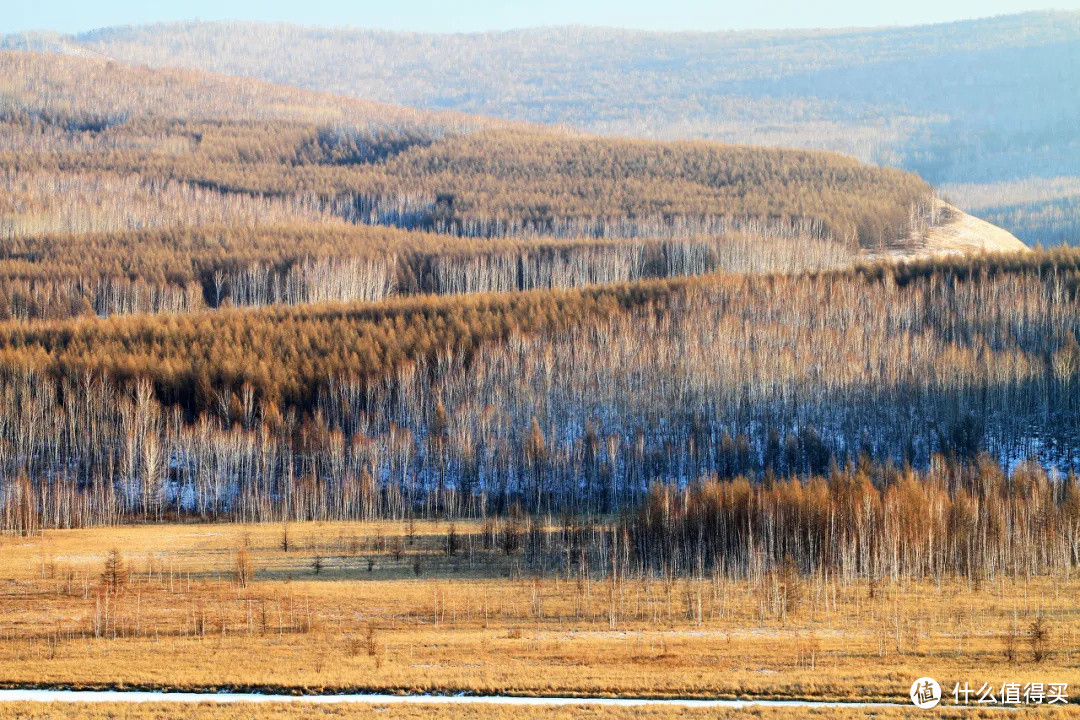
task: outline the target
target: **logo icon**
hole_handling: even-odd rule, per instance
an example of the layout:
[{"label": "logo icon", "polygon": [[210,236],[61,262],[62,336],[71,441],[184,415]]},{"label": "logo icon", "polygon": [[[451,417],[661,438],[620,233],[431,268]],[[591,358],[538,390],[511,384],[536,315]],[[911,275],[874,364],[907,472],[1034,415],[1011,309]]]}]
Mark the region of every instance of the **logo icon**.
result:
[{"label": "logo icon", "polygon": [[912,701],[915,706],[921,709],[930,709],[935,707],[941,702],[941,688],[938,682],[932,678],[924,677],[916,680],[912,685],[910,691],[910,696]]}]

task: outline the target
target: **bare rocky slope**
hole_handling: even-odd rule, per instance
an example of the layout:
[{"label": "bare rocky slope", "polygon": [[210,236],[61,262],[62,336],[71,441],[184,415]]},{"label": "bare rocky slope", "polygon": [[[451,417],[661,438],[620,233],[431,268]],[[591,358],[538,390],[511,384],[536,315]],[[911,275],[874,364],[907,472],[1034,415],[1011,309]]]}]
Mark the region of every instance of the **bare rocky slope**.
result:
[{"label": "bare rocky slope", "polygon": [[883,251],[871,251],[866,253],[867,258],[872,260],[887,259],[908,260],[962,254],[1006,253],[1030,251],[1029,247],[1005,229],[973,216],[943,201],[939,201],[939,222],[920,233]]}]

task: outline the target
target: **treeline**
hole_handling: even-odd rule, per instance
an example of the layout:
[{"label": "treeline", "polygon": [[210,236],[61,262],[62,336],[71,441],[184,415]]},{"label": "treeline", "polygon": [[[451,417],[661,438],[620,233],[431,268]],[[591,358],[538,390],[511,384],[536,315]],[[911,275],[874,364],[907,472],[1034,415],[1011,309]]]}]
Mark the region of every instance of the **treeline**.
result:
[{"label": "treeline", "polygon": [[719,235],[615,240],[589,239],[562,241],[547,237],[473,239],[368,226],[293,224],[284,226],[207,226],[133,232],[52,235],[12,238],[0,251],[0,318],[59,319],[83,315],[198,311],[207,308],[383,299],[392,295],[465,293],[565,288],[714,272],[796,272],[852,265],[856,257],[849,247],[813,235],[812,228],[760,226]]},{"label": "treeline", "polygon": [[[704,370],[728,355],[712,356],[713,344],[728,343],[731,332],[757,338],[755,356],[739,355],[748,372],[755,372],[756,356],[781,378],[841,378],[846,386],[858,382],[878,391],[905,382],[962,372],[961,356],[999,358],[1000,362],[978,368],[1022,380],[1045,365],[1033,358],[1068,346],[1080,259],[1076,252],[1041,253],[870,266],[798,276],[720,276],[645,282],[582,290],[392,300],[384,303],[270,308],[255,312],[238,310],[171,317],[121,317],[0,326],[0,346],[6,367],[44,369],[73,378],[88,370],[121,381],[143,376],[156,383],[160,398],[200,411],[209,405],[189,391],[230,377],[229,392],[250,382],[259,396],[311,410],[319,390],[332,381],[385,377],[403,362],[432,357],[437,350],[473,352],[490,339],[514,337],[518,347],[539,343],[537,357],[562,347],[594,349],[616,366],[649,361],[642,355],[615,360],[611,350],[660,353],[666,340],[680,345],[672,357],[685,364],[699,352]],[[533,331],[570,327],[577,336],[551,337]],[[642,345],[633,341],[643,327],[657,341]],[[835,348],[837,364],[825,363],[824,348]],[[600,334],[590,320],[603,317],[608,323]],[[951,363],[936,363],[938,353],[954,353]],[[921,356],[902,344],[919,339]],[[804,366],[798,362],[809,347],[816,348]],[[907,357],[891,353],[892,343],[899,343]],[[683,373],[693,375],[697,368],[682,365]],[[792,370],[776,363],[797,362]],[[824,377],[814,368],[831,368]]]},{"label": "treeline", "polygon": [[723,480],[712,477],[686,486],[654,485],[639,508],[623,516],[618,525],[628,539],[626,555],[630,573],[763,578],[789,568],[801,574],[880,579],[965,577],[976,582],[1005,576],[1026,577],[1062,573],[1066,580],[1080,564],[1080,482],[1075,475],[1055,477],[1036,464],[1022,464],[1009,474],[988,457],[967,465],[938,461],[926,472],[896,469],[865,462],[831,470],[825,475],[811,478],[771,478],[759,484],[740,478]]},{"label": "treeline", "polygon": [[130,175],[122,176],[110,173],[20,173],[9,171],[0,176],[0,236],[5,242],[19,238],[31,239],[58,234],[84,234],[200,226],[229,226],[247,228],[253,225],[272,226],[306,224],[317,225],[346,222],[315,198],[287,198],[259,197],[237,193],[226,193],[185,183]]},{"label": "treeline", "polygon": [[[354,219],[473,236],[532,234],[642,235],[684,224],[699,233],[726,219],[745,218],[793,223],[811,220],[840,241],[856,239],[866,248],[891,243],[906,235],[911,207],[929,198],[930,186],[905,172],[863,165],[852,159],[823,153],[730,146],[708,143],[672,143],[563,136],[541,131],[501,130],[446,137],[434,143],[414,143],[381,161],[341,162],[311,142],[324,131],[316,126],[214,122],[165,124],[130,121],[102,132],[116,137],[95,142],[130,145],[132,149],[96,148],[27,154],[15,152],[0,153],[0,159],[23,172],[121,173],[191,183],[225,192],[289,198],[315,196]],[[383,208],[377,213],[356,213],[357,204]],[[156,146],[178,146],[173,152],[157,151]]]},{"label": "treeline", "polygon": [[[753,477],[708,475],[693,481],[654,481],[636,504],[611,517],[530,512],[524,503],[502,504],[482,490],[469,496],[451,487],[428,487],[425,497],[404,495],[396,485],[382,485],[347,452],[332,467],[338,479],[287,472],[237,494],[233,484],[242,474],[258,475],[303,460],[294,450],[268,442],[264,432],[237,433],[226,443],[205,423],[185,429],[176,414],[160,414],[142,384],[111,408],[87,397],[76,405],[104,426],[80,438],[61,438],[81,445],[80,471],[110,458],[117,474],[113,482],[95,473],[80,482],[71,471],[34,483],[23,473],[0,488],[0,532],[28,535],[43,529],[188,518],[250,520],[356,519],[467,516],[484,518],[483,547],[522,557],[523,566],[534,573],[602,577],[616,583],[633,577],[722,577],[772,583],[782,592],[800,575],[836,577],[841,581],[964,578],[974,583],[1006,577],[1063,576],[1066,582],[1080,564],[1080,480],[1073,474],[1062,477],[1032,463],[1022,463],[1009,473],[985,454],[963,464],[938,455],[925,472],[871,462],[867,457],[811,475]],[[185,453],[183,465],[169,467],[174,447],[157,445],[157,432],[181,443]],[[112,441],[113,423],[128,429],[115,452],[94,442]],[[33,387],[26,378],[18,390],[5,389],[6,401]],[[452,553],[456,541],[451,523],[446,546]]]},{"label": "treeline", "polygon": [[195,413],[210,409],[221,391],[228,397],[248,384],[270,413],[295,408],[310,412],[319,388],[340,375],[367,381],[383,377],[401,365],[444,352],[471,352],[484,343],[520,333],[554,330],[673,292],[677,286],[658,283],[647,286],[622,286],[584,290],[395,300],[380,304],[280,306],[260,311],[231,310],[185,315],[128,316],[26,324],[6,324],[0,330],[0,365],[12,369],[40,369],[73,381],[86,374],[102,376],[121,383],[142,377],[153,382],[158,398],[169,404],[177,403]]},{"label": "treeline", "polygon": [[962,466],[986,453],[1009,469],[1025,458],[1072,472],[1080,455],[1080,303],[1076,252],[821,273],[813,276],[715,276],[559,291],[397,300],[375,305],[344,305],[9,325],[1,327],[0,478],[13,506],[39,507],[49,496],[67,496],[59,524],[171,515],[254,520],[430,515],[476,515],[518,508],[539,514],[599,514],[638,508],[656,481],[688,486],[703,477],[811,477],[865,459],[927,469],[938,454]]},{"label": "treeline", "polygon": [[854,235],[867,248],[891,242],[904,235],[910,207],[930,195],[929,185],[903,172],[867,166],[842,156],[804,151],[727,146],[713,143],[643,141],[569,137],[525,131],[486,131],[413,148],[386,161],[387,174],[411,187],[422,187],[439,194],[434,220],[465,227],[518,220],[526,227],[551,228],[568,219],[598,221],[627,217],[635,219],[735,217],[795,221],[810,217],[822,223],[827,233],[841,240]]}]

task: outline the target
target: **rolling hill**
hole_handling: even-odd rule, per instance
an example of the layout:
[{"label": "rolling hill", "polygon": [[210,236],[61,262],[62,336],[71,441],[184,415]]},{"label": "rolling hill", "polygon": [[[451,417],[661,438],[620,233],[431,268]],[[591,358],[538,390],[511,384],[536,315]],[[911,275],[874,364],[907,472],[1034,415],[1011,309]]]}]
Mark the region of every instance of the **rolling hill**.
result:
[{"label": "rolling hill", "polygon": [[[76,36],[29,34],[5,38],[6,47],[103,56],[151,66],[193,67],[419,108],[453,110],[523,121],[568,125],[596,133],[670,139],[699,139],[837,150],[869,161],[907,168],[945,189],[956,205],[1000,223],[1029,243],[1072,242],[1077,230],[1077,193],[1060,196],[1055,179],[1076,177],[1080,153],[1080,13],[1045,12],[921,27],[816,31],[669,33],[574,27],[471,34],[429,35],[244,23],[192,23],[103,29]],[[978,200],[989,189],[999,196],[992,206]]]},{"label": "rolling hill", "polygon": [[[436,219],[470,234],[491,234],[487,228],[468,230],[463,224],[522,226],[548,232],[564,221],[602,223],[610,221],[721,217],[816,221],[841,238],[854,232],[863,243],[887,242],[902,229],[911,205],[928,196],[929,186],[909,174],[865,165],[837,154],[704,143],[617,140],[531,126],[382,105],[196,71],[148,70],[95,58],[0,52],[0,72],[11,79],[0,104],[4,159],[19,172],[113,172],[165,178],[229,192],[278,196],[316,195],[322,200],[363,196],[368,204],[397,204],[396,222],[414,225]],[[415,206],[422,220],[403,220]]]},{"label": "rolling hill", "polygon": [[[853,262],[859,248],[888,248],[924,222],[932,188],[914,175],[829,152],[728,145],[704,141],[627,140],[453,113],[402,108],[199,71],[128,66],[93,54],[65,55],[0,51],[0,74],[8,78],[0,102],[0,161],[3,165],[0,229],[9,241],[0,258],[8,314],[17,317],[64,317],[70,314],[192,310],[228,299],[241,304],[382,298],[386,293],[526,289],[728,270],[806,269]],[[81,249],[93,248],[94,262],[72,262]]]}]

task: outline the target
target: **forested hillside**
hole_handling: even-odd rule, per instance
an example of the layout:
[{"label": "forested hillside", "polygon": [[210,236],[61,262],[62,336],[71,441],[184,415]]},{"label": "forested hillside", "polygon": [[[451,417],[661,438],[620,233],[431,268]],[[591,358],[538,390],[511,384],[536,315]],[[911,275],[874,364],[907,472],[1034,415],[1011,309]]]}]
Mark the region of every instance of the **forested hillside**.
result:
[{"label": "forested hillside", "polygon": [[465,293],[559,288],[715,272],[790,272],[852,265],[859,257],[847,245],[794,230],[784,234],[772,227],[727,228],[722,235],[563,240],[541,237],[470,238],[365,225],[295,223],[249,227],[217,225],[136,231],[55,234],[12,238],[0,251],[0,318],[53,319],[84,315],[107,315],[154,312],[187,312],[206,308],[381,299],[396,295]]},{"label": "forested hillside", "polygon": [[[912,169],[933,183],[986,186],[1003,195],[991,206],[969,201],[969,193],[956,192],[957,204],[1003,225],[1029,244],[1076,241],[1076,192],[1058,199],[1046,180],[1074,176],[1080,163],[1080,14],[1045,12],[923,27],[786,32],[659,33],[595,28],[551,28],[498,33],[431,35],[236,23],[192,23],[103,29],[76,36],[31,34],[6,38],[7,47],[96,54],[153,66],[186,66],[430,109],[449,109],[522,121],[569,124],[592,132],[671,139],[705,139],[838,150],[866,160]],[[1040,193],[1008,192],[1018,183],[1041,188]],[[279,61],[287,48],[289,62]]]},{"label": "forested hillside", "polygon": [[[250,195],[285,197],[329,206],[353,220],[450,230],[469,235],[514,234],[524,230],[565,235],[619,234],[619,225],[638,235],[632,224],[688,225],[705,231],[716,218],[775,220],[785,224],[813,221],[835,238],[876,246],[905,236],[912,206],[927,201],[930,187],[908,173],[870,167],[834,154],[702,144],[606,140],[528,128],[483,130],[464,121],[457,129],[445,119],[399,111],[382,117],[374,105],[323,122],[308,119],[324,106],[322,96],[309,96],[292,118],[234,115],[237,103],[262,108],[272,88],[254,82],[247,98],[233,94],[231,85],[219,78],[191,78],[186,96],[199,111],[189,118],[185,102],[160,106],[171,85],[185,82],[175,75],[115,67],[99,61],[5,52],[0,61],[20,82],[6,94],[4,164],[20,172],[139,175]],[[131,87],[148,89],[133,107]]]},{"label": "forested hillside", "polygon": [[391,295],[556,288],[716,271],[792,271],[852,264],[861,248],[882,249],[909,240],[934,221],[930,186],[911,175],[828,153],[743,147],[706,143],[616,140],[451,114],[402,109],[199,72],[138,69],[96,58],[0,52],[0,67],[11,79],[0,98],[0,237],[0,316],[29,319],[141,312],[186,312],[208,307],[380,299]]},{"label": "forested hillside", "polygon": [[503,512],[513,505],[538,512],[601,512],[637,506],[654,482],[683,487],[701,477],[807,477],[859,460],[927,468],[938,457],[964,466],[988,452],[1008,469],[1029,456],[1060,469],[1076,470],[1080,255],[1070,252],[869,268],[798,276],[715,276],[576,290],[402,300],[386,303],[95,319],[0,327],[4,477],[27,479],[4,487],[9,502],[43,503],[70,523],[168,511],[266,520],[294,510],[301,517],[343,517],[423,508],[442,514]]},{"label": "forested hillside", "polygon": [[[1073,469],[1075,412],[1077,256],[1073,253],[960,256],[951,261],[916,261],[956,218],[919,177],[828,152],[727,145],[713,142],[616,139],[481,118],[383,106],[196,71],[135,68],[99,58],[4,52],[0,65],[10,78],[0,97],[0,231],[0,504],[6,529],[179,517],[277,519],[525,512],[591,514],[638,508],[654,483],[686,488],[703,477],[806,478],[859,459],[929,468],[939,456],[963,469],[987,451],[1007,466],[1032,454],[1045,464]],[[904,264],[868,265],[867,258],[899,255]]]}]

